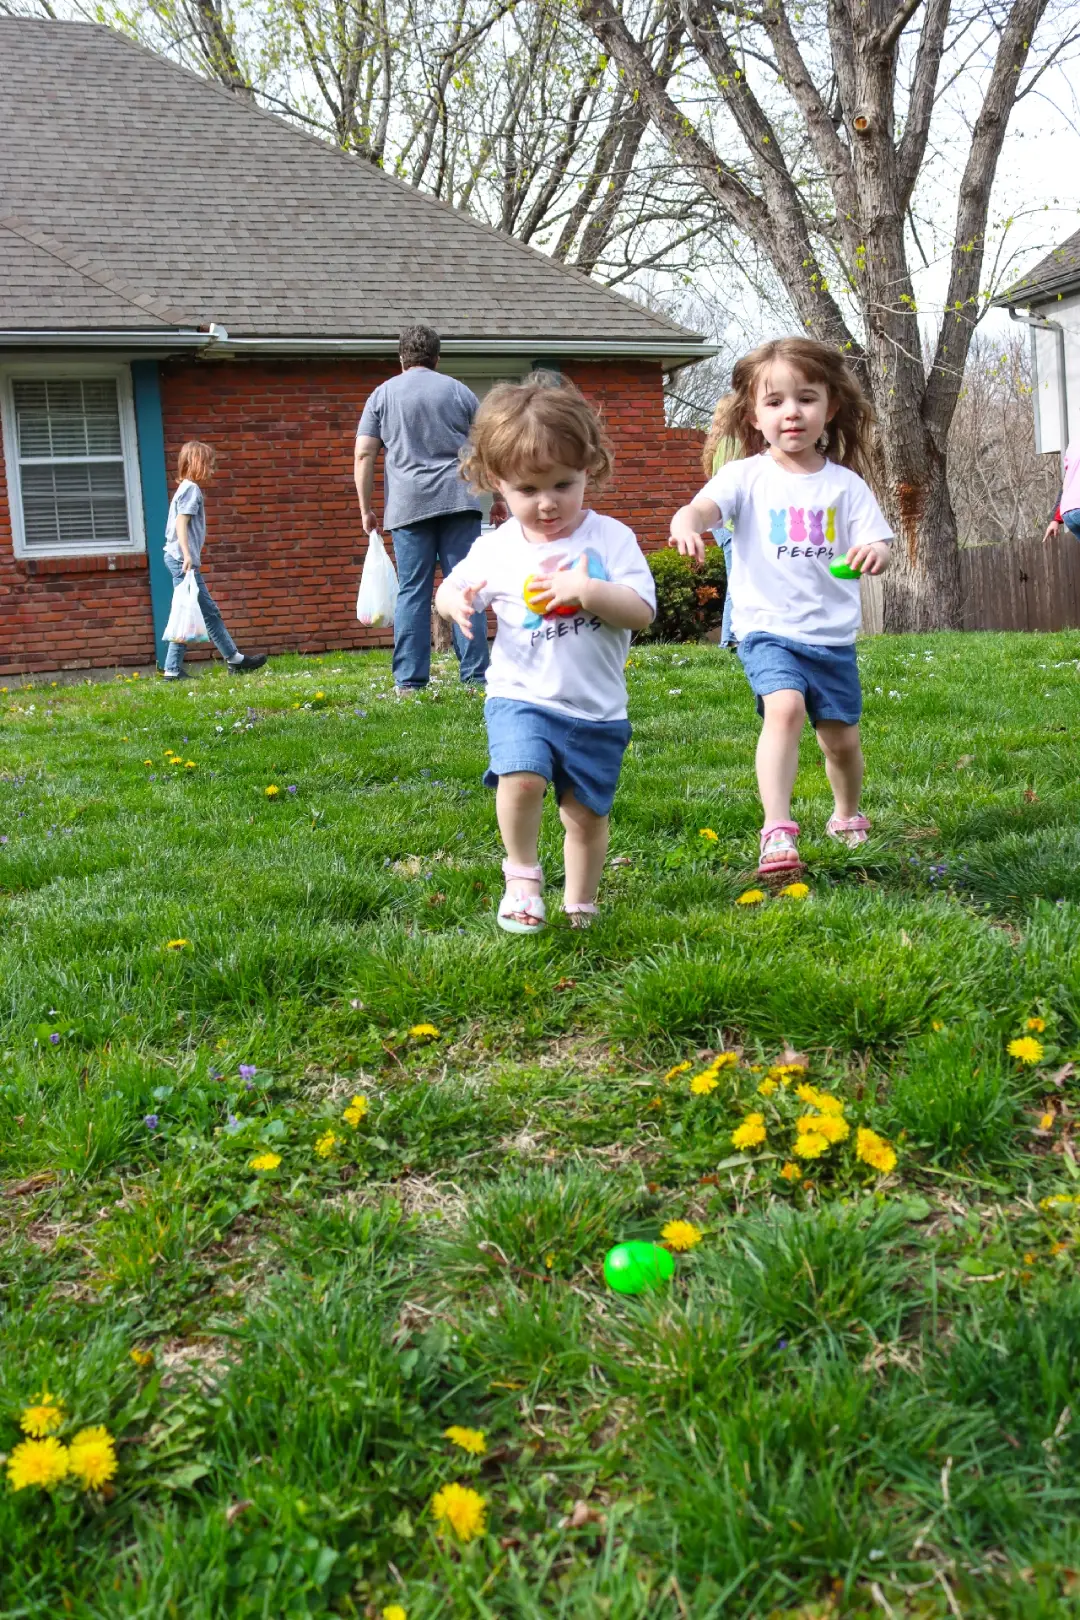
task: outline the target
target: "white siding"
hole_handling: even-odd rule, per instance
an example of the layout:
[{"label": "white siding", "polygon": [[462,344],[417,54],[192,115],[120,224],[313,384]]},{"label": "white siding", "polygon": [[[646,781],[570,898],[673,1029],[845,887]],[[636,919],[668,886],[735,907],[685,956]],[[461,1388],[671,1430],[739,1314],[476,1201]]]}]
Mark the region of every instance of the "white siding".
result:
[{"label": "white siding", "polygon": [[[1061,413],[1059,389],[1059,341],[1056,332],[1033,328],[1036,449],[1038,453],[1062,452]],[[1063,326],[1065,334],[1066,382],[1068,401],[1068,419],[1066,441],[1080,439],[1080,292],[1044,305],[1033,305],[1030,312],[1033,316],[1051,319]]]}]

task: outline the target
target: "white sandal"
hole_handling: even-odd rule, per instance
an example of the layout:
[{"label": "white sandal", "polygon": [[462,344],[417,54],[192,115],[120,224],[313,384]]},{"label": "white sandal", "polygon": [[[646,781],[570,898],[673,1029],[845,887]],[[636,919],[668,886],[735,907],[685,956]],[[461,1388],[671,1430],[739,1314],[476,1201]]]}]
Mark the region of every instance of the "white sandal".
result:
[{"label": "white sandal", "polygon": [[[512,880],[532,880],[543,883],[543,873],[540,865],[532,866],[519,865],[504,859],[502,867],[507,886],[498,909],[497,922],[500,929],[513,934],[533,934],[541,932],[547,924],[546,907],[540,894],[528,895],[510,891]],[[534,918],[536,922],[522,922],[517,919],[523,915]]]},{"label": "white sandal", "polygon": [[568,919],[572,928],[587,928],[591,926],[594,918],[599,915],[599,906],[594,903],[564,903],[563,910]]}]

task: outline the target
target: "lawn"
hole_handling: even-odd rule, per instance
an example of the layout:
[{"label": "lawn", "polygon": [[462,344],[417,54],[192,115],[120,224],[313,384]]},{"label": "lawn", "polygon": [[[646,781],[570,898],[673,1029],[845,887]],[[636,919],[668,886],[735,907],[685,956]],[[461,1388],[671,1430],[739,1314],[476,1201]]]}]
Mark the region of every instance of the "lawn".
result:
[{"label": "lawn", "polygon": [[[759,822],[751,765],[757,724],[737,661],[711,647],[635,648],[629,672],[634,739],[617,801],[603,921],[586,934],[555,920],[539,940],[498,934],[498,838],[483,769],[482,707],[444,668],[429,695],[398,702],[382,655],[286,658],[245,682],[205,668],[179,690],[143,679],[9,687],[0,696],[0,1615],[14,1617],[555,1617],[1057,1617],[1080,1613],[1080,1176],[1072,1145],[1080,1099],[1080,817],[1076,635],[883,638],[861,645],[872,844],[855,856],[822,840],[830,802],[809,733],[796,798],[811,892],[742,905]],[[675,1280],[661,1292],[625,1299],[604,1287],[605,1250],[678,1222]],[[64,1479],[21,1487],[20,1417],[43,1393]],[[551,815],[543,855],[556,894],[561,856]],[[110,1446],[74,1436],[101,1424],[116,1443]]]}]

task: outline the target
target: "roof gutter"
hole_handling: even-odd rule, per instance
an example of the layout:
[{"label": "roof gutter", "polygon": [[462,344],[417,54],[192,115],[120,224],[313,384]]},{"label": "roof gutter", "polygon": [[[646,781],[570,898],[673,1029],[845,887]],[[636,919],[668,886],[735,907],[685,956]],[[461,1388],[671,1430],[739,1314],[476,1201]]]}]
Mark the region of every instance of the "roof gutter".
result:
[{"label": "roof gutter", "polygon": [[141,348],[203,348],[217,341],[212,332],[156,328],[147,330],[98,331],[24,329],[0,329],[0,347],[48,347]]},{"label": "roof gutter", "polygon": [[1068,403],[1065,342],[1065,332],[1062,325],[1045,317],[1019,315],[1014,307],[1008,306],[1009,319],[1038,330],[1048,330],[1055,333],[1058,359],[1059,426],[1060,452],[1063,484],[1065,475],[1065,461],[1069,431]]}]

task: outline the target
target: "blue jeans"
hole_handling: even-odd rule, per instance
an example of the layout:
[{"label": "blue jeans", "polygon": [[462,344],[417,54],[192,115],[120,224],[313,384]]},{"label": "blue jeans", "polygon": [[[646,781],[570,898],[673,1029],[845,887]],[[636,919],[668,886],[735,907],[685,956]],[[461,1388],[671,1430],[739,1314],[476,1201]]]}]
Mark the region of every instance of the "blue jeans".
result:
[{"label": "blue jeans", "polygon": [[[208,634],[213,644],[227,662],[235,657],[238,650],[224,623],[217,605],[207,589],[200,571],[196,568],[195,573],[198,586],[198,599]],[[177,674],[182,670],[186,644],[170,641],[164,667],[166,673]],[[184,577],[183,562],[165,553],[165,561],[176,587]]]},{"label": "blue jeans", "polygon": [[725,584],[725,595],[722,618],[720,645],[724,647],[736,645],[732,632],[731,623],[733,603],[730,588],[730,576],[732,556],[732,531],[727,527],[714,531],[724,554],[726,575]]},{"label": "blue jeans", "polygon": [[1073,509],[1062,513],[1062,522],[1067,529],[1074,538],[1080,539],[1080,509]]},{"label": "blue jeans", "polygon": [[[481,531],[480,511],[464,511],[423,520],[393,530],[393,545],[399,584],[394,630],[393,678],[398,687],[418,688],[427,684],[430,674],[431,650],[431,608],[436,563],[441,569],[444,579],[466,555]],[[486,615],[479,611],[472,619],[473,639],[468,641],[457,626],[452,629],[462,682],[482,682],[489,662]]]}]

